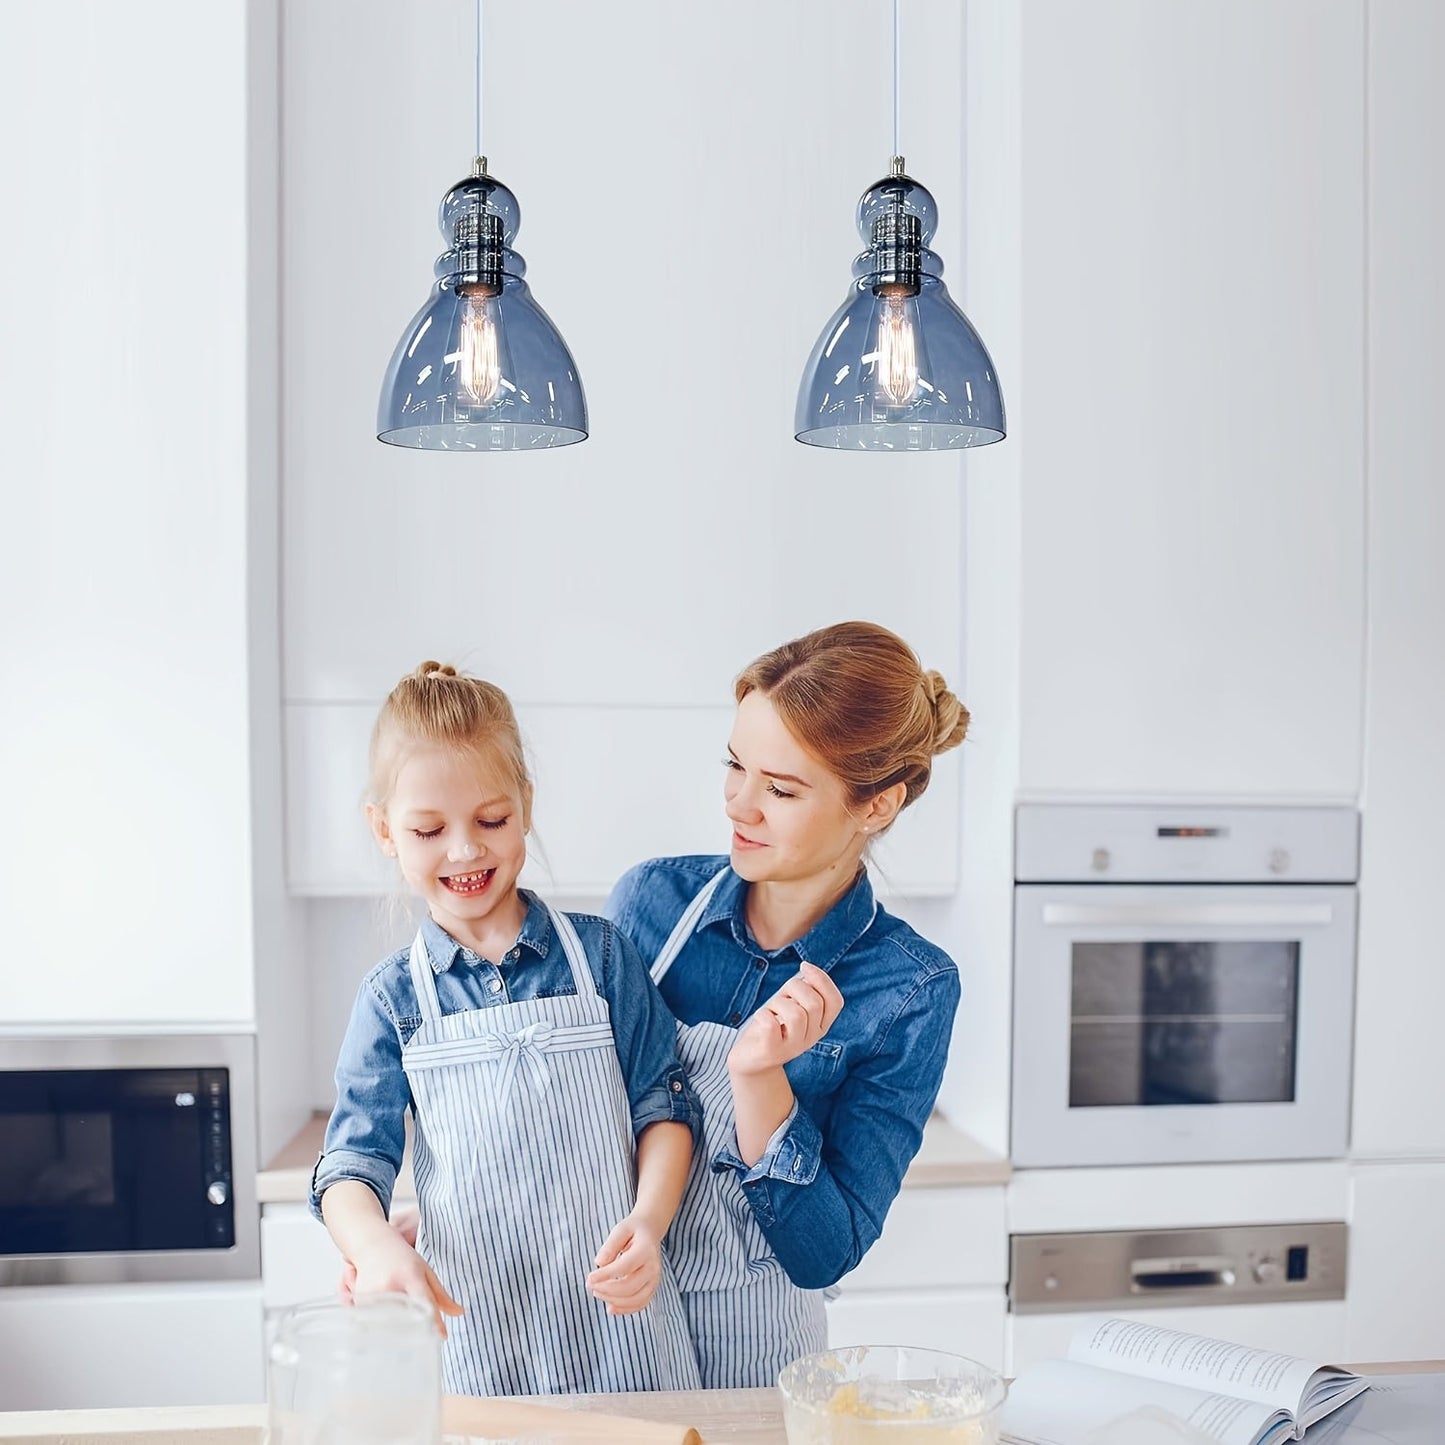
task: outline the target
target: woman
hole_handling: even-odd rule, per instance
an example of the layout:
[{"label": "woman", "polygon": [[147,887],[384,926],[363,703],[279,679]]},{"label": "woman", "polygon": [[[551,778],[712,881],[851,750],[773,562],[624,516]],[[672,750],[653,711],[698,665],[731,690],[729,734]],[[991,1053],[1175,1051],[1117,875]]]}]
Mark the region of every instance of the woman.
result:
[{"label": "woman", "polygon": [[933,756],[962,742],[969,716],[937,672],[924,672],[907,644],[883,627],[852,621],[810,633],[755,660],[735,682],[737,711],[726,758],[725,809],[733,827],[729,856],[656,859],[633,868],[617,884],[604,911],[637,943],[680,1027],[679,1053],[704,1104],[704,1138],[667,1245],[694,1337],[704,1387],[770,1385],[788,1360],[824,1346],[823,1292],[856,1265],[880,1232],[938,1093],[959,994],[958,971],[949,956],[876,904],[864,867],[865,850],[928,785]]}]

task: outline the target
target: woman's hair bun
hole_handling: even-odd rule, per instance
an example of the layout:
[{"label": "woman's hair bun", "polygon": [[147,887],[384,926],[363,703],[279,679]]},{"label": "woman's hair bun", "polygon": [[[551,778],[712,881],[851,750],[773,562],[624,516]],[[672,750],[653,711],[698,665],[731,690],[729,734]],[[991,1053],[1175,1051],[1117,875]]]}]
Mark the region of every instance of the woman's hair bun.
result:
[{"label": "woman's hair bun", "polygon": [[450,678],[458,675],[454,666],[432,660],[428,660],[419,665],[414,671],[414,676],[423,680],[435,677],[445,677]]},{"label": "woman's hair bun", "polygon": [[969,712],[949,688],[943,675],[936,670],[929,669],[923,676],[923,685],[934,714],[934,728],[932,750],[934,755],[947,751],[961,744],[966,735],[969,719]]}]

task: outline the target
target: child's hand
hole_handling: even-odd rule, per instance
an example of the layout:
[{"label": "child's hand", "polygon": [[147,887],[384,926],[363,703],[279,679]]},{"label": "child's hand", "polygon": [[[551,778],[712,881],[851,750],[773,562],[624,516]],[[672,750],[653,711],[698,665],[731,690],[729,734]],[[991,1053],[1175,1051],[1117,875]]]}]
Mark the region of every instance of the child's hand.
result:
[{"label": "child's hand", "polygon": [[735,1074],[752,1074],[779,1067],[804,1053],[826,1035],[844,1005],[843,997],[827,973],[815,965],[803,962],[800,971],[750,1017],[739,1030],[728,1057],[729,1071]]},{"label": "child's hand", "polygon": [[626,1315],[644,1308],[651,1300],[661,1278],[661,1236],[649,1220],[634,1213],[629,1215],[615,1226],[594,1258],[595,1269],[587,1276],[586,1287],[593,1296],[605,1303],[609,1314]]},{"label": "child's hand", "polygon": [[451,1298],[433,1271],[391,1225],[381,1225],[348,1262],[351,1272],[350,1291],[355,1298],[383,1292],[400,1292],[417,1300],[432,1311],[438,1330],[445,1337],[446,1329],[443,1316],[461,1316],[463,1307]]},{"label": "child's hand", "polygon": [[[419,1222],[419,1210],[414,1206],[404,1206],[390,1217],[390,1227],[409,1245],[414,1247],[418,1236]],[[356,1266],[348,1259],[344,1259],[341,1277],[338,1283],[338,1296],[344,1304],[354,1304],[357,1273]]]}]

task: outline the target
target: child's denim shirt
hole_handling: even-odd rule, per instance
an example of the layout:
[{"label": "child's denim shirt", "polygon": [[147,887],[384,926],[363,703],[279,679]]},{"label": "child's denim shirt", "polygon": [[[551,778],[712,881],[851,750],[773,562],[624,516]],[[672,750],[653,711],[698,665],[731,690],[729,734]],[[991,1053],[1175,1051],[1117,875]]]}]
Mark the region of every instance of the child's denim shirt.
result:
[{"label": "child's denim shirt", "polygon": [[[915,1152],[940,1087],[960,991],[959,973],[950,957],[877,904],[865,871],[819,923],[795,943],[768,952],[751,937],[745,918],[747,884],[730,869],[659,987],[666,1003],[683,1023],[710,1020],[738,1026],[795,974],[803,960],[825,969],[844,997],[845,1006],[823,1040],[785,1067],[797,1105],[752,1168],[726,1149],[710,1161],[714,1171],[736,1170],[754,1216],[788,1275],[802,1288],[826,1288],[854,1267],[876,1238]],[[604,910],[633,939],[648,962],[656,957],[687,904],[729,860],[718,855],[655,859],[632,868],[616,885]]]},{"label": "child's denim shirt", "polygon": [[[388,1213],[404,1147],[404,1114],[413,1103],[400,1052],[423,1022],[409,971],[409,944],[376,966],[362,982],[339,1054],[336,1070],[337,1097],[311,1184],[310,1209],[320,1218],[320,1196],[332,1183],[353,1178],[369,1184]],[[697,1138],[702,1108],[677,1058],[675,1022],[630,940],[606,919],[570,913],[599,991],[609,1006],[615,1045],[631,1109],[634,1135],[658,1120],[687,1123]],[[499,966],[477,956],[428,917],[420,928],[444,1014],[575,993],[571,968],[542,902],[522,889],[528,912],[516,943]]]}]

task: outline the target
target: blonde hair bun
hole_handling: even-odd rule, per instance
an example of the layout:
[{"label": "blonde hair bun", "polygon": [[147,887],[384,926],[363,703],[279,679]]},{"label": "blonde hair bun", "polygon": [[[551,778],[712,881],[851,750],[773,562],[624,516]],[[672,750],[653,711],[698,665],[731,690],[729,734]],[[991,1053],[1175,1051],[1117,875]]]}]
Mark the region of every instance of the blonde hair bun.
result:
[{"label": "blonde hair bun", "polygon": [[934,715],[932,750],[933,755],[948,751],[962,743],[966,735],[970,717],[968,710],[949,688],[943,675],[936,670],[928,670],[923,677],[923,685]]},{"label": "blonde hair bun", "polygon": [[448,678],[454,678],[458,676],[456,668],[449,664],[445,664],[432,660],[428,660],[417,666],[414,670],[412,676],[422,680],[427,680],[435,677]]}]

